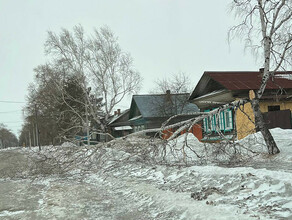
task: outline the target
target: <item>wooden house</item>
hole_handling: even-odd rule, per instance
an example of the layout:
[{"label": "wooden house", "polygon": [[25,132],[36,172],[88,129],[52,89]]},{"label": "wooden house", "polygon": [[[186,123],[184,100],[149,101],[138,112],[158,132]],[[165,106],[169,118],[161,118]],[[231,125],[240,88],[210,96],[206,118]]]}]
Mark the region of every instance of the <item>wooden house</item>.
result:
[{"label": "wooden house", "polygon": [[111,119],[109,123],[110,132],[112,135],[112,136],[116,138],[125,136],[131,133],[132,133],[133,128],[132,127],[129,120],[129,109],[126,110],[122,112],[121,112],[119,108],[115,113]]},{"label": "wooden house", "polygon": [[[195,117],[193,114],[199,111],[198,107],[188,101],[189,93],[171,94],[169,90],[164,94],[157,94],[137,95],[133,95],[129,115],[129,120],[133,128],[133,132],[135,132],[147,129],[160,128],[164,122],[172,116],[179,115],[170,122],[172,124]],[[201,126],[196,126],[196,128],[192,130],[199,139],[202,135]],[[165,134],[163,138],[168,138],[174,130],[164,131]],[[152,136],[156,134],[153,133],[147,133],[146,135]]]},{"label": "wooden house", "polygon": [[[189,98],[190,101],[198,106],[202,112],[207,112],[222,105],[242,98],[246,99],[249,98],[249,91],[253,90],[255,91],[260,87],[262,76],[262,71],[247,71],[243,72],[233,71],[216,72],[206,71],[202,76]],[[291,128],[292,93],[292,71],[286,72],[276,72],[272,78],[268,82],[264,93],[260,101],[260,109],[264,114],[265,121],[269,128],[279,127],[282,128]],[[241,139],[255,131],[254,118],[253,111],[249,102],[240,109],[228,109],[223,112],[216,118],[215,116],[204,119],[203,124],[203,141],[206,140],[215,141],[219,139],[218,132],[218,126],[225,137]]]}]

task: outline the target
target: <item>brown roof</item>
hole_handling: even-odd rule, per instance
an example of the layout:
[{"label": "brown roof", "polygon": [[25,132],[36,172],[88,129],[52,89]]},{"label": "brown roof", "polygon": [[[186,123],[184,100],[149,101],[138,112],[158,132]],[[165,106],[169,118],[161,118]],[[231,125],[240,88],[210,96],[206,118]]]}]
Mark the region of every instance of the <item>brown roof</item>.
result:
[{"label": "brown roof", "polygon": [[[203,73],[208,75],[214,80],[220,84],[224,87],[229,90],[248,90],[252,89],[254,90],[259,89],[261,82],[262,77],[260,72],[259,71],[255,72],[234,72],[212,72],[207,71],[207,72]],[[269,80],[267,84],[266,89],[279,89],[279,87],[286,89],[291,88],[292,88],[292,71],[289,71],[285,72],[276,72],[275,76]]]},{"label": "brown roof", "polygon": [[[189,98],[189,100],[208,94],[214,91],[223,90],[236,91],[240,91],[256,90],[260,88],[261,81],[262,77],[261,73],[258,71],[221,71],[223,72],[215,71],[205,71]],[[266,90],[278,90],[279,88],[288,89],[292,89],[292,71],[281,72],[276,72],[275,76],[268,81],[266,88]]]}]

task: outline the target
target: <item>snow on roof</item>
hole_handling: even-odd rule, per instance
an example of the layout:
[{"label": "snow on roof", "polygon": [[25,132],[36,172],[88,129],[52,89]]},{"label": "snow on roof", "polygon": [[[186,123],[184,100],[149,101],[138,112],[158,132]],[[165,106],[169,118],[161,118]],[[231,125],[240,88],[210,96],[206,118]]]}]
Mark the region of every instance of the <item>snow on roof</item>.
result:
[{"label": "snow on roof", "polygon": [[274,76],[276,77],[274,78],[280,78],[290,80],[292,80],[292,74],[278,74]]},{"label": "snow on roof", "polygon": [[222,93],[227,92],[227,90],[223,89],[221,90],[217,90],[210,93],[208,93],[199,97],[200,98],[204,98],[208,97]]},{"label": "snow on roof", "polygon": [[121,117],[128,112],[129,112],[129,109],[127,109],[124,111],[120,113],[122,114],[118,115],[113,115],[113,117],[110,121],[109,124],[111,124]]},{"label": "snow on roof", "polygon": [[133,118],[129,119],[129,121],[132,121],[142,118],[142,115],[138,115],[140,116],[137,116]]},{"label": "snow on roof", "polygon": [[122,126],[118,127],[116,127],[113,129],[119,131],[124,130],[132,130],[132,127],[130,126]]}]

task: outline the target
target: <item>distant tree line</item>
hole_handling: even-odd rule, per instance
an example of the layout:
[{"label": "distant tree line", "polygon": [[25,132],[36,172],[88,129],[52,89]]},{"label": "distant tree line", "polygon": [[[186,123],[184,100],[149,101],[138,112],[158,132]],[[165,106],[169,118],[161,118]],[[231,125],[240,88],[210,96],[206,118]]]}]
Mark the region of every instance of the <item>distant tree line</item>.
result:
[{"label": "distant tree line", "polygon": [[0,148],[14,147],[18,146],[18,140],[16,136],[3,124],[0,124]]}]

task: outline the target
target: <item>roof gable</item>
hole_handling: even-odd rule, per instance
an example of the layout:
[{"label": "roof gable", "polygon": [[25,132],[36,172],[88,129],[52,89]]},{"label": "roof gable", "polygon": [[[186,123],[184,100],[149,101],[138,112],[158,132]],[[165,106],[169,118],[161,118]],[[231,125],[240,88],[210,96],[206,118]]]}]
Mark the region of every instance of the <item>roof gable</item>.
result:
[{"label": "roof gable", "polygon": [[141,115],[141,114],[134,98],[134,97],[133,95],[132,99],[129,112],[129,119],[136,117],[140,115]]}]

